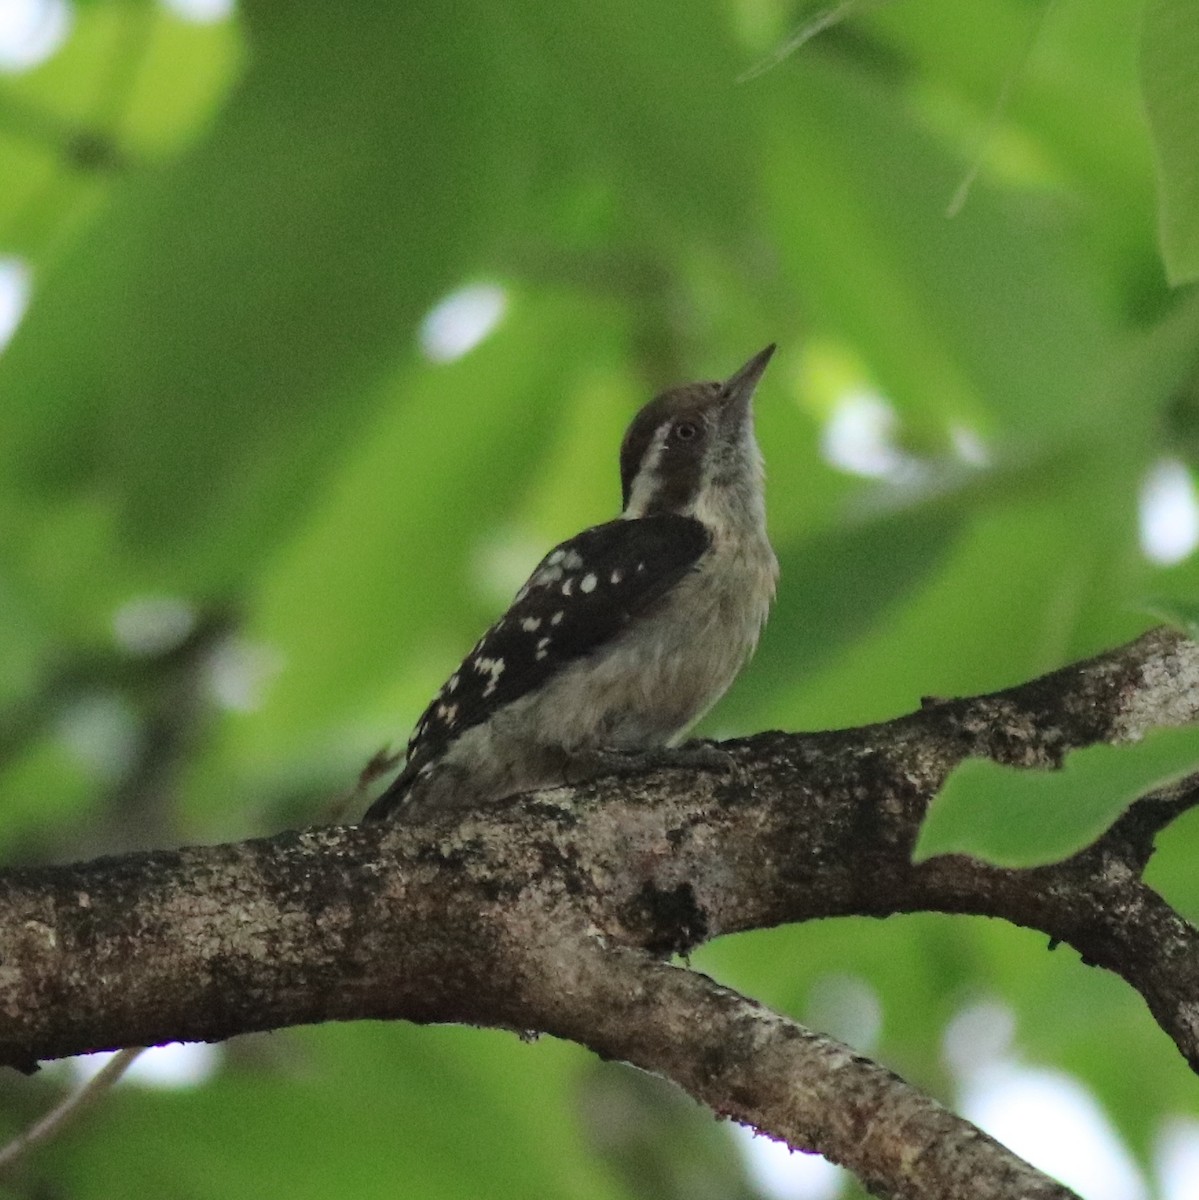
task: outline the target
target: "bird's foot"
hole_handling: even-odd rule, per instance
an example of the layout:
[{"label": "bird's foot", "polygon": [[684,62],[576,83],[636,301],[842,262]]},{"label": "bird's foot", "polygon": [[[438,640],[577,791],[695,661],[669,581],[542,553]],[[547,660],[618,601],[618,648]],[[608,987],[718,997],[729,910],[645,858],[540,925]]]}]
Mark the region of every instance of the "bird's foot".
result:
[{"label": "bird's foot", "polygon": [[736,762],[730,753],[711,741],[695,740],[676,747],[658,747],[642,750],[605,749],[589,751],[572,756],[567,782],[574,784],[601,777],[629,777],[645,775],[656,770],[675,769],[692,769],[734,774],[737,770]]}]

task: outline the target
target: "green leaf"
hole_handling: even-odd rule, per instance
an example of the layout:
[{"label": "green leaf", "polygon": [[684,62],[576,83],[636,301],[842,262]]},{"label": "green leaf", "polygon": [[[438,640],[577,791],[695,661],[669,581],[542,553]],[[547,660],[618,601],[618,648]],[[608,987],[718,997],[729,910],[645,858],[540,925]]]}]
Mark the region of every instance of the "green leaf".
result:
[{"label": "green leaf", "polygon": [[[481,213],[501,225],[506,176],[493,166],[493,132],[505,108],[503,87],[492,87],[487,104],[475,103],[479,78],[502,79],[485,11],[460,15],[460,24],[385,5],[361,6],[351,22],[318,7],[301,20],[273,20],[269,5],[248,5],[246,11],[253,51],[249,68],[204,138],[175,160],[130,174],[95,225],[46,273],[22,326],[0,361],[0,453],[5,490],[35,498],[48,511],[106,508],[114,520],[104,558],[136,563],[148,585],[223,593],[240,584],[246,569],[283,539],[306,509],[303,501],[369,419],[376,384],[413,353],[413,331],[427,307],[458,280],[483,239]],[[33,549],[52,529],[24,521],[16,536]],[[395,47],[418,45],[421,54],[398,55]]]},{"label": "green leaf", "polygon": [[812,54],[774,101],[779,106],[773,146],[762,167],[768,218],[790,277],[797,280],[818,327],[862,349],[871,374],[913,433],[935,443],[948,423],[1034,445],[1058,433],[1062,423],[1076,418],[1079,394],[1087,393],[1089,418],[1093,424],[1103,395],[1091,386],[1099,357],[1112,340],[1107,318],[1081,283],[1072,223],[1061,215],[1031,214],[1029,208],[980,179],[961,218],[945,220],[944,207],[960,176],[960,162],[933,139],[904,105],[896,105],[885,90],[861,80],[830,57]]},{"label": "green leaf", "polygon": [[[706,229],[726,238],[737,235],[751,218],[750,189],[743,185],[752,176],[752,99],[735,81],[747,62],[734,40],[724,8],[671,1],[651,6],[623,0],[597,2],[508,6],[505,20],[520,31],[518,54],[523,52],[521,87],[553,142],[556,179],[582,167],[590,177],[602,162],[605,181],[627,197],[625,234],[662,204],[668,228]],[[578,156],[585,146],[585,164]]]},{"label": "green leaf", "polygon": [[1159,239],[1168,279],[1175,285],[1199,279],[1199,74],[1194,67],[1199,60],[1199,23],[1192,0],[1147,0],[1144,17],[1141,65],[1143,94],[1155,151],[1159,195],[1158,206]]},{"label": "green leaf", "polygon": [[931,805],[913,853],[913,861],[920,862],[940,854],[965,853],[1003,867],[1028,867],[1062,860],[1093,842],[1135,800],[1199,768],[1199,726],[1150,731],[1139,743],[1117,746],[1097,745],[1069,754],[1060,770],[1045,771],[1014,768],[982,759],[967,759],[952,772]]}]

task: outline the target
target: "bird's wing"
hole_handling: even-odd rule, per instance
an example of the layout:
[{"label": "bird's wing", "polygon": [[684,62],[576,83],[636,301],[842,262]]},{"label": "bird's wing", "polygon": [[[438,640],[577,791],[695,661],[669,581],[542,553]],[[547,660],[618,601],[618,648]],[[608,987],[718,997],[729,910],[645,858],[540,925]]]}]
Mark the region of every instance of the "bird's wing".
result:
[{"label": "bird's wing", "polygon": [[409,783],[422,766],[437,759],[455,738],[502,707],[535,690],[566,665],[597,650],[625,628],[630,621],[667,592],[695,565],[710,543],[710,536],[699,520],[674,514],[660,514],[632,520],[619,519],[588,529],[550,551],[517,594],[512,606],[484,635],[445,684],[419,720],[410,739],[406,769],[371,810]]}]

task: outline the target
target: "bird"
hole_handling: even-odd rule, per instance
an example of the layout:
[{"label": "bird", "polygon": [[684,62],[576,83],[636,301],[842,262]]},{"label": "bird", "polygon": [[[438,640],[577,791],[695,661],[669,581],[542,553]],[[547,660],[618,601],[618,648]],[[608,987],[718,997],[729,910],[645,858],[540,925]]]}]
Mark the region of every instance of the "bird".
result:
[{"label": "bird", "polygon": [[716,703],[754,652],[775,595],[779,566],[767,535],[763,459],[754,431],[752,397],[776,347],[771,343],[724,381],[692,383],[666,390],[641,408],[627,428],[619,454],[623,509],[618,518],[586,529],[553,548],[538,564],[505,613],[487,630],[427,707],[411,734],[403,769],[367,810],[364,821],[473,808],[511,795],[588,779],[664,755]]}]

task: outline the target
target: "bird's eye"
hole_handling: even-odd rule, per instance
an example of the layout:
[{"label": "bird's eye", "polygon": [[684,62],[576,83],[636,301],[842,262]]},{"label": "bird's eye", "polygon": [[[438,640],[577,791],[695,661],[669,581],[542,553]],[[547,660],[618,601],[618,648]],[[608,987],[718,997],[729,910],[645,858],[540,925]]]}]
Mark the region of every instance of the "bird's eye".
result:
[{"label": "bird's eye", "polygon": [[675,438],[679,441],[687,442],[697,437],[699,433],[699,429],[696,423],[684,419],[676,424],[673,431]]}]

